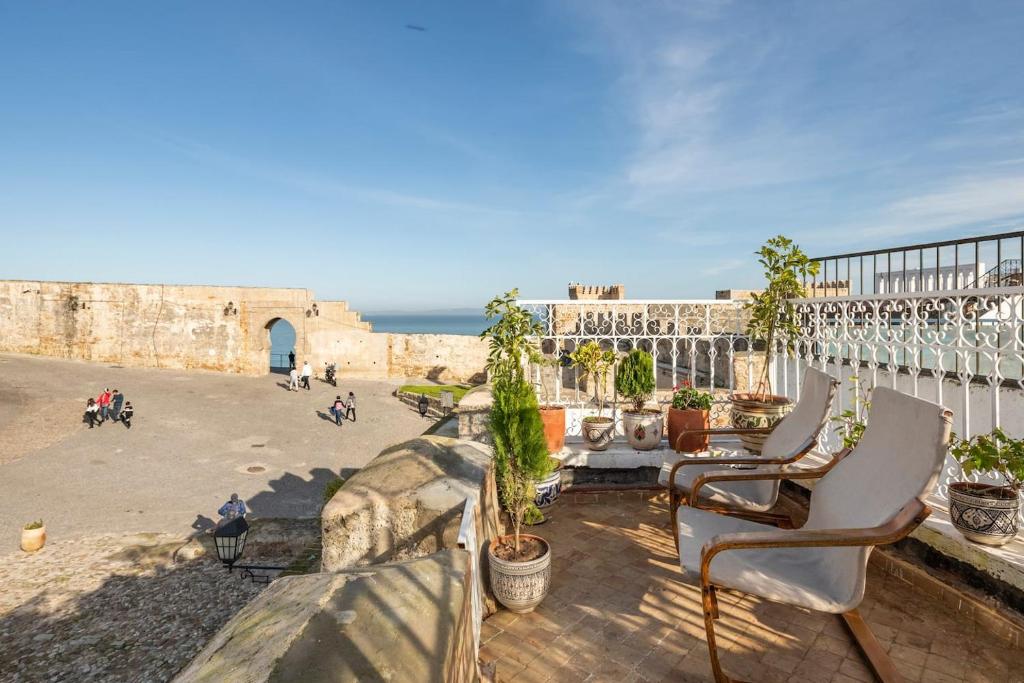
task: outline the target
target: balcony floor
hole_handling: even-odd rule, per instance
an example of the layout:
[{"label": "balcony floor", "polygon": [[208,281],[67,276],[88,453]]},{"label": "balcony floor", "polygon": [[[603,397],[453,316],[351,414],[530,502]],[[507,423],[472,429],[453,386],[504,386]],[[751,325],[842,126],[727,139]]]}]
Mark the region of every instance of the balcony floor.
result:
[{"label": "balcony floor", "polygon": [[[635,491],[619,493],[565,493],[550,513],[551,520],[533,531],[550,541],[553,549],[553,579],[550,595],[533,613],[521,616],[502,610],[483,623],[481,661],[496,668],[497,681],[711,681],[698,588],[683,583],[669,529],[666,495]],[[1008,648],[993,635],[907,583],[871,567],[862,614],[907,681],[1024,681],[1024,651]],[[874,679],[839,617],[781,605],[724,590],[719,594],[721,618],[717,625],[722,661],[728,674],[755,681],[870,681]]]}]

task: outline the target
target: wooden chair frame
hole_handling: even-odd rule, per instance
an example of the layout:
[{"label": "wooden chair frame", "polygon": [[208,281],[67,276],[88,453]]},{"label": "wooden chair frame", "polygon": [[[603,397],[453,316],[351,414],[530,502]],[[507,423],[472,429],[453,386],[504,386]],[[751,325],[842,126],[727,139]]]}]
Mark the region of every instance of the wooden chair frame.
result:
[{"label": "wooden chair frame", "polygon": [[[931,509],[918,499],[914,499],[900,510],[889,522],[873,528],[814,530],[789,530],[784,533],[770,532],[746,532],[719,534],[708,540],[702,547],[700,573],[702,603],[710,659],[715,679],[718,683],[740,683],[728,677],[722,669],[717,648],[714,624],[719,615],[715,586],[710,579],[710,567],[715,556],[724,551],[763,548],[795,548],[887,545],[896,542],[906,537],[930,515]],[[902,679],[885,650],[874,636],[855,608],[840,615],[877,678],[885,683],[896,683]],[[696,478],[691,494],[689,506],[704,508],[699,502],[698,491],[705,483],[724,480],[798,480],[819,478],[850,452],[846,448],[824,467],[800,472],[766,472],[707,474]]]}]

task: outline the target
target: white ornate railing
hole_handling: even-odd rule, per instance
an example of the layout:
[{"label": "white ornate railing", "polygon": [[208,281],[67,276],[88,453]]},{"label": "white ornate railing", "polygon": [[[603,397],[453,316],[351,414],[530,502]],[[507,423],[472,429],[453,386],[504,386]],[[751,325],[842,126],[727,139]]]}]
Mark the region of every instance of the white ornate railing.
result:
[{"label": "white ornate railing", "polygon": [[[998,425],[1017,437],[1024,435],[1024,286],[986,289],[801,299],[794,302],[801,319],[801,334],[793,340],[793,356],[779,352],[775,360],[775,378],[777,390],[798,400],[802,369],[811,363],[844,381],[834,408],[835,415],[848,408],[860,416],[863,412],[862,398],[850,390],[854,375],[864,388],[883,385],[945,405],[954,412],[954,430],[960,437],[987,432]],[[945,498],[948,482],[964,476],[951,459],[937,493]],[[840,436],[832,429],[825,437],[825,448],[836,448]]]},{"label": "white ornate railing", "polygon": [[[530,370],[543,402],[567,406],[567,434],[579,435],[582,416],[596,413],[593,386],[583,386],[579,372],[569,364],[567,355],[589,339],[620,353],[640,348],[651,352],[655,360],[654,371],[659,400],[665,400],[674,386],[686,379],[698,388],[723,390],[717,409],[724,409],[724,392],[736,388],[747,389],[756,382],[752,364],[746,361],[751,355],[744,332],[747,320],[743,302],[730,300],[521,300],[517,303],[542,324],[541,349],[550,359],[562,359],[562,365],[556,369],[535,366]],[[606,392],[609,403],[606,413],[619,419],[613,379],[610,375]]]}]

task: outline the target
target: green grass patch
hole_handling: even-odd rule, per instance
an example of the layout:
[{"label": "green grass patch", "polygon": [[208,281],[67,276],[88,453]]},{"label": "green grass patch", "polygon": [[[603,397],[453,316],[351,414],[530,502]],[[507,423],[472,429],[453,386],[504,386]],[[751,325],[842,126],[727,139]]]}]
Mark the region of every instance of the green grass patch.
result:
[{"label": "green grass patch", "polygon": [[440,398],[441,391],[453,391],[454,403],[458,404],[466,393],[472,388],[470,385],[461,385],[404,385],[399,388],[399,392],[409,393],[418,395],[423,394],[432,397]]}]

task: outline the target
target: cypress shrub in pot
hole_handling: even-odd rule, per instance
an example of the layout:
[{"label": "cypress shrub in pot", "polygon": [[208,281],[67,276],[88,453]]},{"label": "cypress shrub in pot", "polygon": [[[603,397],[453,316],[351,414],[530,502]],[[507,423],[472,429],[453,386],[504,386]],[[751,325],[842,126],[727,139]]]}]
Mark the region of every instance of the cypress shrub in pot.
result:
[{"label": "cypress shrub in pot", "polygon": [[[764,271],[766,286],[761,293],[753,294],[746,308],[750,315],[747,332],[754,349],[765,354],[763,367],[754,391],[732,394],[732,426],[739,428],[772,427],[792,410],[792,401],[786,397],[772,394],[771,377],[772,357],[781,343],[788,354],[792,352],[794,338],[799,335],[800,329],[791,299],[805,295],[802,278],[812,277],[818,273],[819,263],[810,260],[792,240],[780,235],[770,239],[756,252]],[[759,455],[766,435],[740,435],[741,440],[747,450]]]},{"label": "cypress shrub in pot", "polygon": [[980,474],[1001,478],[1004,485],[962,481],[949,484],[950,516],[953,524],[968,540],[987,545],[1004,545],[1015,538],[1019,528],[1020,492],[1024,484],[1024,440],[1011,438],[1002,430],[997,428],[987,435],[978,435],[969,439],[953,438],[950,452],[960,465],[965,475]]},{"label": "cypress shrub in pot", "polygon": [[650,353],[639,349],[634,349],[627,354],[618,365],[615,377],[615,385],[617,393],[629,401],[632,408],[623,411],[623,428],[628,441],[637,450],[651,450],[660,443],[663,432],[663,417],[660,409],[644,409],[645,403],[653,396],[655,389],[655,381],[653,357]]},{"label": "cypress shrub in pot", "polygon": [[587,341],[569,355],[574,366],[580,370],[580,380],[592,380],[594,389],[594,402],[598,408],[598,415],[584,417],[582,421],[582,431],[584,440],[590,450],[597,451],[606,450],[614,438],[614,418],[603,416],[608,374],[615,364],[616,356],[612,350],[603,350],[597,342]]}]

